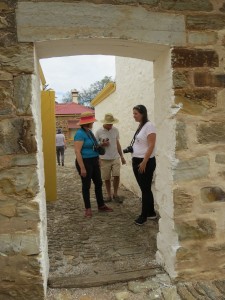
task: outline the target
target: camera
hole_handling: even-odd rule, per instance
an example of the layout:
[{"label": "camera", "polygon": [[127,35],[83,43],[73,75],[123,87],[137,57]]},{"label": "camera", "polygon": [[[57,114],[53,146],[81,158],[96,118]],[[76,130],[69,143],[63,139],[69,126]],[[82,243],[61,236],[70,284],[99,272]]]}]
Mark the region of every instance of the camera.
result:
[{"label": "camera", "polygon": [[133,147],[131,146],[126,147],[128,148],[123,149],[123,153],[133,153]]},{"label": "camera", "polygon": [[105,148],[99,145],[94,145],[93,148],[94,151],[98,152],[99,155],[104,155],[105,153]]}]

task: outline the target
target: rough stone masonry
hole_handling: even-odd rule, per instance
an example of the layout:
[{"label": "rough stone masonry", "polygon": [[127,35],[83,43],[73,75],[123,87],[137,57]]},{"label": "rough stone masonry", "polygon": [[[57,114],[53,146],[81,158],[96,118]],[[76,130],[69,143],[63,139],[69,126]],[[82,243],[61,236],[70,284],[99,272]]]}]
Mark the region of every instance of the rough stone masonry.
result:
[{"label": "rough stone masonry", "polygon": [[[224,151],[225,147],[225,77],[224,73],[225,61],[225,1],[209,0],[202,1],[188,0],[123,0],[64,1],[56,0],[28,1],[0,0],[0,7],[0,168],[0,299],[44,299],[48,266],[45,257],[45,213],[40,132],[37,114],[38,110],[34,109],[35,78],[36,74],[34,44],[30,42],[18,42],[16,15],[18,3],[29,3],[33,5],[33,14],[39,3],[44,3],[47,11],[49,3],[76,4],[85,4],[86,14],[90,8],[89,22],[94,20],[93,5],[101,6],[106,5],[109,12],[114,7],[122,10],[137,11],[136,17],[143,21],[148,12],[159,14],[163,17],[173,15],[182,16],[185,21],[183,43],[171,43],[171,70],[173,74],[174,105],[183,105],[174,117],[176,121],[176,141],[174,145],[176,162],[171,168],[173,179],[173,215],[171,219],[171,229],[178,234],[179,247],[173,249],[173,241],[169,241],[176,257],[174,266],[177,280],[212,279],[224,277],[225,257],[224,251],[225,243],[224,193],[225,189]],[[116,38],[115,34],[123,23],[114,24],[113,20],[121,15],[112,15],[109,28],[92,34],[98,37]],[[63,29],[56,26],[60,20],[60,14],[53,25],[56,35],[51,37],[55,40]],[[136,31],[136,41],[141,43],[145,38],[141,28],[138,34]],[[85,32],[77,28],[76,38],[86,37]],[[127,27],[126,36],[118,36],[121,40],[132,33]],[[91,24],[89,31],[95,31]],[[131,17],[127,13],[127,20]]]}]

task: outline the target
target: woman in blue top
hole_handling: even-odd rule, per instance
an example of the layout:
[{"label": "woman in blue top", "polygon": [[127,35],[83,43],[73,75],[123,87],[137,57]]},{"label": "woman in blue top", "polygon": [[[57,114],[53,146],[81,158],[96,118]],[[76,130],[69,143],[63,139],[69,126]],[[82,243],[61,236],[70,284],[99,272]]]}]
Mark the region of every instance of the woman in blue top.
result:
[{"label": "woman in blue top", "polygon": [[100,169],[99,162],[99,155],[94,146],[94,142],[91,131],[93,124],[96,120],[93,115],[93,114],[89,112],[81,113],[81,117],[79,123],[81,127],[77,132],[74,137],[74,143],[76,158],[76,167],[78,171],[82,181],[82,193],[84,201],[85,207],[85,217],[92,217],[91,205],[90,200],[90,193],[91,179],[95,186],[95,193],[99,211],[109,212],[114,211],[104,204],[103,196],[102,191],[102,182]]}]

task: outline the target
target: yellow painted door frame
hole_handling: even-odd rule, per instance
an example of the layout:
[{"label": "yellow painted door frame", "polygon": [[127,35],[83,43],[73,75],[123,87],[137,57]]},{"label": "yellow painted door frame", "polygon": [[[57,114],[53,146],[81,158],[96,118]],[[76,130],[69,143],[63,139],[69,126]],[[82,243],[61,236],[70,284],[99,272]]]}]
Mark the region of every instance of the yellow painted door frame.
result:
[{"label": "yellow painted door frame", "polygon": [[41,91],[41,107],[42,129],[43,148],[44,162],[45,183],[46,197],[46,201],[56,201],[57,197],[56,174],[56,138],[55,140],[56,133],[55,110],[55,91]]}]

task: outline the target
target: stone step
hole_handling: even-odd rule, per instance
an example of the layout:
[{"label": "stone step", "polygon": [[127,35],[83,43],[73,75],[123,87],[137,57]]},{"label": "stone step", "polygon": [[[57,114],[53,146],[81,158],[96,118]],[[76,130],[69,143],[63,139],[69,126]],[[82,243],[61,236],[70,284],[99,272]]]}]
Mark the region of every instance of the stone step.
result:
[{"label": "stone step", "polygon": [[165,273],[161,268],[157,267],[151,268],[131,271],[127,272],[124,272],[103,274],[94,276],[88,276],[80,275],[76,276],[50,277],[48,281],[48,286],[52,288],[83,288],[94,287],[124,282],[152,277],[158,274]]}]

